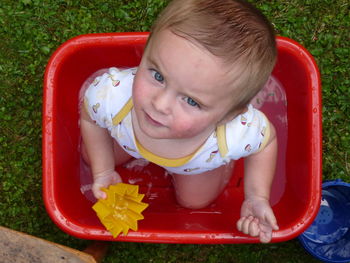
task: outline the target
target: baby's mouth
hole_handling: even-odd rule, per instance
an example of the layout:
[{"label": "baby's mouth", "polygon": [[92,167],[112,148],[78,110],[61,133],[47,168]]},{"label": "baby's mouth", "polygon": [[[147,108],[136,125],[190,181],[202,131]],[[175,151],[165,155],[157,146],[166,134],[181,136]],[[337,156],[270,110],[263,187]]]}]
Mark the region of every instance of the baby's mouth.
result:
[{"label": "baby's mouth", "polygon": [[161,123],[152,118],[149,114],[145,112],[146,119],[153,125],[159,127],[166,126]]}]

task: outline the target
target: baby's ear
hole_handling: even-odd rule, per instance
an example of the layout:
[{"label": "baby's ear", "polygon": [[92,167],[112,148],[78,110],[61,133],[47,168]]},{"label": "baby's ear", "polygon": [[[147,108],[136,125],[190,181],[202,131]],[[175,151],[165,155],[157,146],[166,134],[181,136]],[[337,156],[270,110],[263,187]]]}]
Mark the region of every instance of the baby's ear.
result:
[{"label": "baby's ear", "polygon": [[225,115],[223,119],[218,122],[217,126],[223,125],[237,117],[239,115],[244,113],[248,110],[246,106],[244,107],[239,109],[235,109],[230,111]]}]

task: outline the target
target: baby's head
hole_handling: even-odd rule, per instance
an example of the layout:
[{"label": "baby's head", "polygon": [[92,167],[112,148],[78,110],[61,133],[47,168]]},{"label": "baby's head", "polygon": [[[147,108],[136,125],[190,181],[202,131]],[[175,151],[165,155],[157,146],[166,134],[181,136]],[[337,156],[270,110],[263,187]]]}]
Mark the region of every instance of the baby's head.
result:
[{"label": "baby's head", "polygon": [[272,26],[262,13],[250,4],[242,0],[173,0],[162,12],[153,27],[147,45],[152,45],[152,39],[157,38],[160,32],[168,30],[175,34],[203,47],[211,53],[222,60],[225,70],[235,92],[232,111],[238,111],[244,108],[263,86],[271,73],[275,63],[277,53],[274,32]]}]

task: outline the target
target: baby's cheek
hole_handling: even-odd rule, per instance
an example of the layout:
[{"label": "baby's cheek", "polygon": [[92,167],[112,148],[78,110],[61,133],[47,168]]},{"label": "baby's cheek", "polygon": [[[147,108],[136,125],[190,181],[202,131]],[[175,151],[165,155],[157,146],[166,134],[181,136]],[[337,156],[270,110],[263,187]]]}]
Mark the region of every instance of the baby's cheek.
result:
[{"label": "baby's cheek", "polygon": [[138,99],[141,95],[143,93],[142,88],[142,86],[137,83],[134,83],[132,93],[133,100]]},{"label": "baby's cheek", "polygon": [[145,92],[145,87],[147,87],[146,83],[142,77],[137,75],[134,79],[133,86],[133,96],[139,96],[143,93]]},{"label": "baby's cheek", "polygon": [[135,108],[143,107],[141,106],[144,105],[147,100],[144,98],[148,98],[149,96],[141,89],[135,89],[132,96],[133,103]]},{"label": "baby's cheek", "polygon": [[199,133],[200,127],[197,125],[193,125],[195,124],[191,121],[183,120],[181,121],[179,121],[175,126],[173,130],[176,134],[176,137],[181,138],[190,137],[194,136]]}]

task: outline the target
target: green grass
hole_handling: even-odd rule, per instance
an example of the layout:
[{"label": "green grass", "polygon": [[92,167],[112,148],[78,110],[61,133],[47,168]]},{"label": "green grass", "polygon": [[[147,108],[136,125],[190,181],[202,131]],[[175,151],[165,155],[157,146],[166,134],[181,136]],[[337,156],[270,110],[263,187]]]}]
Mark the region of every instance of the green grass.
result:
[{"label": "green grass", "polygon": [[[0,168],[0,225],[26,232],[50,240],[79,249],[87,246],[87,241],[74,238],[62,232],[51,222],[44,208],[41,195],[41,118],[43,73],[49,57],[58,46],[70,38],[80,34],[99,32],[138,31],[147,31],[162,7],[166,4],[167,0],[107,0],[103,1],[91,0],[2,0],[0,7]],[[254,0],[253,2],[270,18],[279,34],[294,39],[306,47],[314,56],[318,64],[322,75],[323,119],[323,179],[341,178],[345,181],[350,182],[350,130],[349,111],[350,93],[349,64],[350,8],[348,0]],[[113,243],[105,262],[318,262],[303,250],[297,242],[295,240],[278,244],[258,245],[189,245]]]}]

